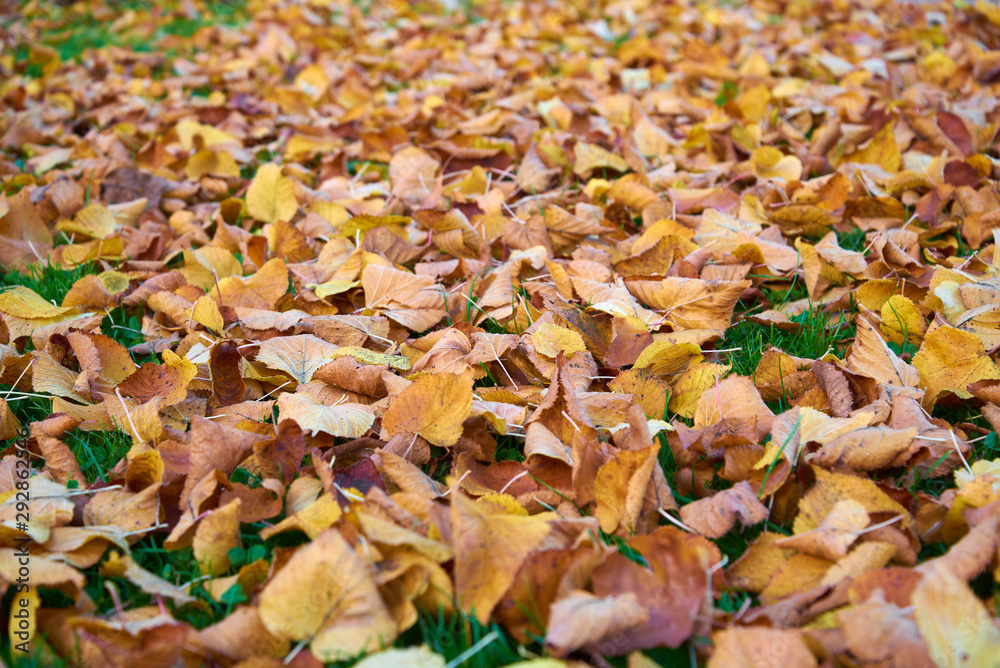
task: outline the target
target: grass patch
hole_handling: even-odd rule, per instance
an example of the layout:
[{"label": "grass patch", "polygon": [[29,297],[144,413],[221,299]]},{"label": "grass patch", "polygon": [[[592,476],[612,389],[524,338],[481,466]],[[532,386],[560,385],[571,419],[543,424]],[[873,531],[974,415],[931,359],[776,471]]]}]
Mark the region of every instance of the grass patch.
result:
[{"label": "grass patch", "polygon": [[828,317],[817,308],[810,308],[800,314],[792,316],[788,319],[803,326],[798,331],[785,331],[771,325],[767,326],[744,320],[733,324],[726,332],[718,347],[723,349],[740,348],[737,352],[727,354],[734,374],[752,376],[765,352],[771,345],[793,356],[817,359],[830,352],[842,357],[841,343],[854,337],[856,328],[849,313],[843,313],[835,323],[828,322]]},{"label": "grass patch", "polygon": [[59,305],[68,291],[76,281],[87,275],[100,273],[102,269],[99,264],[92,262],[79,265],[73,269],[67,270],[55,265],[47,265],[43,267],[37,265],[32,265],[23,271],[8,269],[0,266],[0,290],[18,286],[25,287],[37,293],[46,300]]},{"label": "grass patch", "polygon": [[865,232],[858,228],[853,228],[847,232],[836,232],[838,245],[842,248],[846,250],[858,252],[863,252],[867,245],[867,238]]},{"label": "grass patch", "polygon": [[85,431],[75,430],[67,433],[65,441],[73,452],[89,485],[99,480],[104,483],[108,482],[107,472],[124,457],[132,445],[131,438],[123,431]]},{"label": "grass patch", "polygon": [[[437,614],[421,613],[416,625],[400,636],[394,644],[398,647],[407,647],[425,644],[433,651],[441,655],[449,662],[464,658],[458,665],[468,668],[489,668],[516,663],[524,659],[517,651],[517,643],[497,624],[482,625],[475,617],[461,612],[447,616],[440,610]],[[337,666],[350,666],[352,661],[333,664]],[[536,653],[542,651],[539,646],[534,648]]]},{"label": "grass patch", "polygon": [[[189,39],[200,29],[210,27],[234,27],[247,22],[246,0],[227,0],[198,3],[194,15],[187,15],[184,3],[174,0],[164,0],[152,3],[135,0],[117,0],[101,6],[88,3],[77,3],[64,8],[52,3],[46,3],[43,21],[34,20],[34,24],[38,26],[37,43],[54,50],[61,61],[78,61],[90,50],[111,47],[122,47],[138,53],[157,53],[160,42],[169,37]],[[43,77],[45,63],[29,62],[30,49],[22,44],[14,59],[28,76]],[[113,30],[108,27],[117,24]],[[166,55],[172,55],[173,48]]]}]

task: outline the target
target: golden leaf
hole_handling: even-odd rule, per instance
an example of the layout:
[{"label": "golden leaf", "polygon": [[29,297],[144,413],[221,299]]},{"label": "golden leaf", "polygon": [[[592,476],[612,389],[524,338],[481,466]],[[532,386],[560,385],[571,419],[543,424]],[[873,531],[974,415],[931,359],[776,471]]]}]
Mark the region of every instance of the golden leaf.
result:
[{"label": "golden leaf", "polygon": [[259,168],[246,194],[246,204],[250,216],[264,223],[272,223],[279,220],[290,221],[298,209],[293,183],[289,178],[283,175],[279,166],[273,163],[267,163]]},{"label": "golden leaf", "polygon": [[466,371],[461,374],[429,374],[421,376],[393,399],[383,418],[382,426],[389,435],[406,434],[418,435],[434,445],[453,446],[462,435],[464,421],[470,415],[472,407],[472,372]]},{"label": "golden leaf", "polygon": [[957,668],[968,666],[997,666],[1000,655],[1000,633],[983,604],[965,583],[942,566],[926,571],[913,593],[914,614],[920,634],[926,641],[931,658],[938,667]]},{"label": "golden leaf", "polygon": [[367,567],[335,528],[318,535],[312,542],[299,549],[266,585],[260,595],[259,610],[261,621],[271,634],[293,641],[306,641],[313,654],[324,661],[336,661],[351,658],[362,652],[371,652],[390,644],[396,637],[397,627],[383,601]]},{"label": "golden leaf", "polygon": [[913,365],[919,373],[921,387],[927,391],[922,404],[928,410],[933,406],[942,392],[948,391],[966,400],[972,396],[967,388],[972,383],[983,380],[1000,379],[1000,368],[985,352],[981,341],[975,335],[956,328],[941,326],[927,333],[920,349],[913,359]]},{"label": "golden leaf", "polygon": [[451,521],[455,539],[455,581],[456,593],[463,608],[472,612],[482,622],[488,620],[493,609],[513,582],[518,569],[522,563],[550,532],[549,523],[541,516],[528,517],[517,514],[508,514],[492,506],[493,510],[473,502],[455,490],[452,499]]},{"label": "golden leaf", "polygon": [[359,404],[343,404],[328,406],[321,403],[309,394],[299,393],[282,393],[278,399],[278,408],[280,417],[293,420],[304,430],[315,434],[322,432],[338,437],[351,438],[360,437],[370,429],[374,421],[374,414],[370,407]]}]

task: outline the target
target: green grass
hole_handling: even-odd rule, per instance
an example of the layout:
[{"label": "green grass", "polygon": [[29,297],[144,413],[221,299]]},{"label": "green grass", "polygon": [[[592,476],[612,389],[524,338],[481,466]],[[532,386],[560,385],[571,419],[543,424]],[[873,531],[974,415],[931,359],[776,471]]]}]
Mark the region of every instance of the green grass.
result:
[{"label": "green grass", "polygon": [[34,639],[35,646],[43,649],[33,654],[25,654],[15,651],[12,657],[9,642],[4,642],[0,648],[0,658],[9,668],[62,668],[71,664],[53,652],[48,646],[43,644],[41,634]]},{"label": "green grass", "polygon": [[60,304],[65,295],[75,282],[86,275],[100,273],[102,268],[97,263],[91,262],[81,265],[71,270],[65,270],[55,265],[50,265],[43,267],[32,265],[23,271],[7,269],[0,265],[0,290],[8,289],[17,286],[22,286],[30,289],[48,301]]},{"label": "green grass", "polygon": [[524,440],[514,435],[504,435],[497,437],[495,456],[496,461],[524,461],[525,457],[523,452]]},{"label": "green grass", "polygon": [[838,244],[842,249],[858,252],[863,252],[867,245],[867,240],[865,232],[858,228],[853,228],[845,233],[837,232],[837,239]]},{"label": "green grass", "polygon": [[746,552],[747,548],[761,533],[767,529],[765,524],[761,523],[746,528],[741,531],[735,528],[722,537],[713,541],[720,550],[724,556],[728,558],[728,563],[732,563]]},{"label": "green grass", "polygon": [[[113,339],[125,347],[130,348],[146,341],[141,331],[141,311],[137,308],[130,314],[123,308],[116,308],[111,310],[102,322],[101,327],[102,333]],[[141,357],[131,354],[138,365],[148,361],[156,361],[155,357],[151,355]]]},{"label": "green grass", "polygon": [[826,315],[816,308],[809,308],[801,314],[790,316],[789,320],[803,325],[798,331],[785,331],[772,326],[761,325],[748,320],[742,320],[733,324],[726,332],[718,347],[722,349],[739,348],[737,352],[727,354],[728,361],[732,366],[732,373],[751,377],[758,365],[762,356],[769,346],[774,346],[793,356],[817,359],[830,352],[842,358],[841,346],[855,335],[855,328],[851,314],[843,313],[833,325],[828,324]]},{"label": "green grass", "polygon": [[[425,644],[433,651],[441,655],[449,662],[461,657],[466,657],[460,665],[466,668],[489,668],[516,663],[523,660],[517,649],[517,643],[501,628],[496,624],[483,625],[473,616],[460,612],[449,617],[439,610],[438,614],[421,613],[415,626],[402,634],[393,645],[399,647],[407,647]],[[536,653],[541,651],[540,645],[532,648]],[[348,666],[352,662],[344,662],[336,666]]]},{"label": "green grass", "polygon": [[[77,61],[91,49],[100,49],[112,46],[127,48],[135,52],[162,52],[169,56],[176,54],[156,48],[164,38],[173,37],[190,38],[201,28],[217,26],[237,26],[247,21],[246,0],[226,0],[202,3],[196,16],[188,17],[182,13],[182,4],[175,0],[163,0],[153,3],[136,0],[113,0],[108,2],[116,19],[129,11],[135,12],[138,18],[134,25],[114,32],[108,29],[109,21],[97,17],[84,2],[63,8],[53,3],[46,3],[45,17],[38,35],[38,43],[54,49],[62,61]],[[42,77],[42,64],[25,64],[29,51],[25,44],[15,53],[15,61],[24,68],[26,76]],[[157,23],[151,36],[145,31],[151,20]]]}]

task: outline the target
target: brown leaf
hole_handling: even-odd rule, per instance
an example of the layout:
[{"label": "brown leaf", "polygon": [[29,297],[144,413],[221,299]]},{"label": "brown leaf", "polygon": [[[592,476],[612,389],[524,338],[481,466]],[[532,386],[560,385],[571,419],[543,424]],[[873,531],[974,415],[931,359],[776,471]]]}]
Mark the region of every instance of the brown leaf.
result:
[{"label": "brown leaf", "polygon": [[419,378],[393,398],[383,419],[383,427],[390,435],[403,434],[417,434],[437,446],[451,446],[458,442],[463,430],[462,424],[471,412],[472,400],[472,373],[466,372],[459,375],[453,374],[426,375]]},{"label": "brown leaf", "polygon": [[902,465],[914,452],[913,444],[918,432],[917,428],[903,429],[891,429],[884,427],[870,427],[855,430],[842,435],[826,444],[814,455],[807,458],[811,462],[831,468],[840,465],[846,465],[858,471],[870,471]]},{"label": "brown leaf", "polygon": [[931,661],[926,644],[919,634],[916,623],[898,607],[885,601],[882,591],[878,591],[864,602],[838,614],[836,619],[843,629],[847,644],[853,654],[865,663],[879,663],[891,668],[921,667],[929,668],[935,664]]},{"label": "brown leaf", "polygon": [[726,666],[753,668],[782,668],[788,666],[801,666],[805,668],[819,665],[799,631],[761,628],[746,628],[734,627],[719,632],[713,636],[716,648],[708,663],[709,668],[719,668]]},{"label": "brown leaf", "polygon": [[621,653],[613,641],[607,643],[604,638],[614,638],[618,633],[644,624],[648,619],[648,613],[633,593],[599,597],[585,591],[574,591],[552,605],[546,637],[546,645],[555,656],[564,656],[575,650],[585,646],[593,646],[596,651],[609,655]]},{"label": "brown leaf", "polygon": [[641,554],[648,567],[643,567],[618,553],[610,555],[593,573],[593,590],[596,595],[606,597],[633,593],[648,614],[648,621],[623,630],[610,640],[614,654],[663,645],[676,648],[694,632],[696,624],[695,618],[706,603],[711,563],[721,561],[718,551],[706,539],[687,535],[674,527],[660,527],[654,534],[634,537],[629,546]]},{"label": "brown leaf", "polygon": [[680,511],[682,521],[699,533],[710,538],[720,538],[733,528],[737,521],[745,528],[765,520],[769,514],[768,508],[761,503],[747,482],[743,481],[729,489],[718,492],[712,496],[683,506]]},{"label": "brown leaf", "polygon": [[213,402],[219,406],[229,406],[243,401],[246,389],[242,371],[242,357],[233,341],[226,340],[218,343],[211,348],[209,366],[212,380]]},{"label": "brown leaf", "polygon": [[261,620],[269,632],[279,638],[296,641],[306,640],[313,654],[328,662],[354,656],[363,651],[372,651],[393,640],[398,631],[372,579],[368,568],[335,529],[324,532],[298,551],[269,581],[260,595],[259,612]]},{"label": "brown leaf", "polygon": [[550,527],[543,517],[509,514],[486,505],[480,505],[457,493],[452,498],[451,522],[454,537],[456,593],[464,609],[474,612],[478,620],[485,622],[510,586],[520,566],[550,532]]}]

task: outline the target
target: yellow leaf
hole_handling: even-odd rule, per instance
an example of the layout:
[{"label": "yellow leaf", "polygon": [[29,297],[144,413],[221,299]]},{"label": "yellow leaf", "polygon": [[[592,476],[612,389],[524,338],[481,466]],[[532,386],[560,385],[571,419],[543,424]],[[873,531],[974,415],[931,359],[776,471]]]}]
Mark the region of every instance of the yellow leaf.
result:
[{"label": "yellow leaf", "polygon": [[678,378],[673,386],[669,401],[669,410],[681,417],[688,418],[693,417],[695,409],[702,394],[726,376],[730,370],[730,365],[708,363],[701,363],[691,366]]},{"label": "yellow leaf", "polygon": [[643,350],[633,365],[634,368],[649,368],[652,373],[659,376],[672,376],[681,373],[703,361],[704,357],[699,346],[693,343],[672,343],[668,341],[656,341]]},{"label": "yellow leaf", "polygon": [[894,134],[893,123],[889,122],[873,137],[865,147],[836,159],[834,164],[838,165],[847,162],[852,162],[864,164],[875,164],[893,175],[899,171],[902,160],[902,156]]},{"label": "yellow leaf", "polygon": [[374,415],[370,407],[359,404],[343,404],[331,406],[324,405],[310,395],[302,393],[286,393],[280,395],[278,401],[279,413],[280,417],[293,420],[305,431],[313,433],[324,432],[338,437],[349,438],[358,438],[370,429],[374,421]]},{"label": "yellow leaf", "polygon": [[535,332],[531,335],[531,340],[537,352],[552,359],[556,358],[560,351],[568,357],[577,352],[585,352],[587,349],[582,338],[578,333],[563,327],[546,323],[539,325]]},{"label": "yellow leaf", "polygon": [[125,291],[129,285],[129,276],[123,273],[112,270],[103,272],[97,275],[97,278],[100,282],[110,294],[115,295]]},{"label": "yellow leaf", "polygon": [[[311,538],[315,538],[341,518],[343,512],[335,499],[331,494],[323,493],[303,507],[299,508],[295,503],[297,494],[296,486],[294,482],[289,488],[287,508],[287,512],[293,513],[280,522],[270,527],[265,527],[260,534],[262,539],[266,540],[273,536],[292,530],[300,531]],[[305,480],[311,480],[321,485],[318,480],[301,478],[294,481]]]},{"label": "yellow leaf", "polygon": [[72,221],[61,221],[56,225],[56,229],[71,234],[75,233],[84,235],[94,239],[106,239],[115,233],[118,223],[113,213],[103,204],[93,203],[78,211],[76,215]]},{"label": "yellow leaf", "polygon": [[267,163],[259,168],[246,194],[246,202],[249,214],[255,219],[267,223],[272,223],[279,220],[290,221],[298,209],[298,203],[296,199],[292,181],[281,173],[281,169],[277,164]]},{"label": "yellow leaf", "polygon": [[189,179],[196,180],[205,175],[223,177],[236,178],[240,176],[240,168],[230,153],[220,150],[203,149],[189,158],[184,171]]},{"label": "yellow leaf", "polygon": [[888,517],[899,515],[903,519],[897,524],[901,527],[908,528],[913,525],[913,518],[905,508],[886,494],[871,479],[845,474],[829,472],[817,467],[811,467],[817,478],[816,482],[800,500],[799,512],[793,523],[793,533],[798,534],[817,529],[834,508],[837,503],[844,499],[851,499],[861,504],[869,514],[882,513]]},{"label": "yellow leaf", "polygon": [[77,313],[75,308],[57,306],[49,302],[30,289],[22,286],[18,286],[0,293],[0,313],[18,318],[27,320],[60,318]]},{"label": "yellow leaf", "polygon": [[317,297],[321,299],[334,295],[340,294],[360,285],[360,281],[338,280],[331,280],[314,286],[313,290]]},{"label": "yellow leaf", "polygon": [[881,329],[887,340],[901,346],[906,341],[918,346],[920,345],[927,327],[926,322],[920,312],[912,301],[903,295],[893,295],[883,304],[881,312]]},{"label": "yellow leaf", "polygon": [[195,137],[199,137],[206,148],[220,144],[230,143],[239,144],[234,136],[209,125],[202,124],[192,120],[183,120],[176,125],[175,130],[185,151],[189,151],[195,147]]},{"label": "yellow leaf", "polygon": [[286,162],[294,162],[301,161],[322,153],[331,153],[337,149],[338,143],[334,139],[301,134],[292,135],[285,145],[285,150],[283,157]]},{"label": "yellow leaf", "polygon": [[578,141],[574,146],[575,161],[573,170],[576,175],[583,179],[588,178],[593,171],[600,169],[607,169],[617,172],[628,172],[629,167],[624,158],[609,151],[595,144]]},{"label": "yellow leaf", "polygon": [[595,514],[600,522],[602,531],[613,533],[621,527],[630,532],[636,525],[646,493],[647,488],[652,477],[660,446],[654,445],[640,450],[627,450],[618,453],[615,458],[602,465],[597,472],[595,484],[596,506]]},{"label": "yellow leaf", "polygon": [[459,374],[429,374],[421,376],[393,399],[383,418],[382,427],[392,436],[399,434],[417,434],[432,444],[440,446],[451,446],[457,443],[463,432],[463,423],[470,414],[472,406],[472,376],[470,370]]},{"label": "yellow leaf", "polygon": [[192,319],[218,335],[224,331],[224,321],[217,304],[211,297],[204,295],[197,300],[192,310]]},{"label": "yellow leaf", "polygon": [[326,93],[330,86],[330,82],[322,66],[314,63],[307,66],[301,70],[294,80],[294,85],[305,93],[314,101],[318,101]]},{"label": "yellow leaf", "polygon": [[245,278],[234,274],[218,281],[218,286],[212,288],[210,295],[223,306],[262,309],[272,309],[275,303],[289,288],[288,270],[283,259],[274,257],[266,263],[254,274]]},{"label": "yellow leaf", "polygon": [[380,595],[371,571],[336,529],[329,529],[297,551],[267,584],[260,594],[259,613],[264,626],[276,636],[293,641],[307,641],[313,654],[322,661],[331,662],[352,658],[363,652],[373,652],[392,643],[397,634],[397,627]]},{"label": "yellow leaf", "polygon": [[409,360],[404,356],[377,352],[357,346],[342,346],[332,353],[334,358],[338,358],[346,355],[350,355],[357,361],[372,365],[387,365],[402,371],[406,371],[411,368]]},{"label": "yellow leaf", "polygon": [[794,549],[809,555],[835,562],[846,555],[849,549],[868,526],[871,518],[863,505],[851,499],[844,499],[836,503],[817,528],[785,538],[778,539],[775,543],[777,547]]},{"label": "yellow leaf", "polygon": [[202,573],[216,576],[226,573],[230,567],[229,550],[241,546],[239,514],[241,502],[238,497],[225,505],[212,511],[198,523],[192,544],[193,552]]},{"label": "yellow leaf", "polygon": [[510,586],[520,566],[550,532],[550,524],[540,516],[511,515],[499,510],[487,511],[453,488],[451,517],[454,536],[456,592],[463,607],[474,612],[477,618],[484,623],[488,620],[493,609]]},{"label": "yellow leaf", "polygon": [[930,656],[936,665],[945,668],[958,668],[978,666],[990,666],[994,668],[1000,664],[1000,633],[983,603],[973,592],[966,583],[951,573],[947,567],[941,564],[927,570],[913,592],[912,599],[917,626],[927,645]]},{"label": "yellow leaf", "polygon": [[919,373],[920,385],[927,391],[923,403],[925,409],[930,410],[942,392],[948,391],[965,400],[973,396],[967,389],[968,385],[981,380],[1000,379],[1000,367],[986,354],[981,340],[973,334],[944,325],[927,334],[920,349],[913,359],[913,365]]},{"label": "yellow leaf", "polygon": [[769,146],[764,146],[755,150],[751,156],[751,163],[757,175],[765,179],[780,178],[787,182],[796,181],[801,178],[803,166],[799,158],[793,155],[785,156],[776,148]]}]

